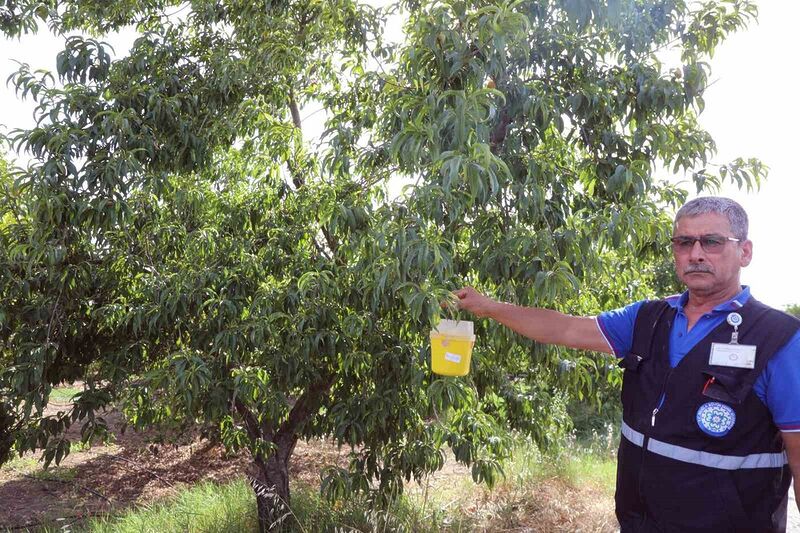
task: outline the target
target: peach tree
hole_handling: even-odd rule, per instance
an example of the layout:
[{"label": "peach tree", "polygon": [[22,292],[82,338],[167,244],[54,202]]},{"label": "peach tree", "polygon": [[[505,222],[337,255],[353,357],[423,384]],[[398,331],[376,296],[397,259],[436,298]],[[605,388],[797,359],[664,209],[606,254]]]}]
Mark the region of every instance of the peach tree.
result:
[{"label": "peach tree", "polygon": [[[63,459],[71,447],[64,430],[79,423],[84,441],[107,432],[103,411],[114,404],[136,428],[202,429],[208,437],[252,455],[255,476],[274,498],[257,498],[262,529],[279,520],[290,497],[288,463],[298,440],[325,436],[351,451],[348,468],[329,467],[321,487],[331,499],[364,494],[380,504],[401,493],[404,482],[441,469],[447,449],[481,482],[494,483],[510,450],[509,428],[528,435],[542,448],[554,444],[568,428],[564,395],[591,396],[597,379],[610,379],[608,365],[583,358],[575,371],[558,373],[563,354],[522,340],[493,324],[479,323],[472,373],[463,379],[441,378],[429,373],[427,333],[443,315],[451,316],[450,291],[468,282],[504,300],[591,313],[649,294],[668,283],[660,266],[666,258],[670,211],[687,193],[666,179],[670,171],[687,173],[700,191],[727,180],[753,187],[765,173],[757,159],[713,165],[714,141],[697,125],[710,70],[706,61],[723,39],[755,18],[755,6],[743,0],[687,4],[680,0],[406,0],[382,9],[357,0],[167,1],[18,0],[0,5],[0,31],[21,39],[44,24],[65,38],[52,75],[21,66],[9,86],[36,103],[36,126],[6,135],[10,149],[31,158],[27,165],[3,165],[0,216],[0,456],[41,449],[46,463]],[[45,414],[52,386],[77,379],[85,385],[69,410]],[[140,35],[129,51],[113,59],[102,35],[132,26]],[[324,114],[322,132],[308,128],[314,109]],[[395,43],[385,36],[402,21],[403,34]]]}]

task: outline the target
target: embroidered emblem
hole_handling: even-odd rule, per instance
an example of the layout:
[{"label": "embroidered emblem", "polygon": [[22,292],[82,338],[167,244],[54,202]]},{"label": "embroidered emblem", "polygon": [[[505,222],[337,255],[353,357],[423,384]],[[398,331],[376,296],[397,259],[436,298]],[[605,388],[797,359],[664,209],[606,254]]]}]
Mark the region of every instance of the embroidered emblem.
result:
[{"label": "embroidered emblem", "polygon": [[713,437],[721,437],[726,435],[732,429],[735,424],[736,418],[735,411],[729,406],[719,402],[709,402],[700,406],[696,414],[696,420],[699,427],[703,432]]}]

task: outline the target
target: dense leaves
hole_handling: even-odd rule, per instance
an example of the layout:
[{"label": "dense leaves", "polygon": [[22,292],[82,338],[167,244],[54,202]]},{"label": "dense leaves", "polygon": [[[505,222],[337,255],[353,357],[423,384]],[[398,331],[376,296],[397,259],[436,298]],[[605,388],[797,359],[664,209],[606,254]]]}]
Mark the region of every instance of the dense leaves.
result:
[{"label": "dense leaves", "polygon": [[[507,427],[528,433],[542,446],[553,445],[569,428],[564,405],[569,397],[594,398],[618,377],[602,359],[537,347],[490,323],[479,323],[473,372],[465,379],[443,379],[429,374],[427,338],[452,290],[467,282],[506,300],[589,314],[671,286],[665,258],[670,209],[685,198],[685,191],[654,176],[671,171],[691,174],[699,190],[727,180],[754,187],[765,171],[755,159],[712,166],[713,142],[697,123],[710,68],[705,62],[722,39],[752,19],[755,7],[744,1],[709,2],[691,7],[679,0],[548,0],[400,2],[406,21],[403,42],[389,46],[382,37],[389,13],[352,0],[237,2],[33,2],[21,0],[0,5],[0,29],[9,37],[31,32],[43,20],[56,31],[85,30],[97,38],[72,35],[56,58],[56,77],[22,68],[11,80],[19,95],[37,101],[35,128],[10,133],[11,146],[34,157],[28,168],[3,168],[0,220],[0,430],[0,453],[10,434],[17,452],[44,448],[46,461],[59,461],[70,450],[63,429],[80,422],[85,440],[104,433],[103,409],[116,402],[136,427],[201,428],[233,449],[249,449],[267,483],[288,498],[287,462],[297,439],[326,436],[353,450],[349,469],[330,469],[322,487],[333,498],[360,491],[384,499],[400,492],[404,481],[441,469],[446,448],[472,469],[475,480],[494,483],[510,450]],[[52,385],[78,379],[86,384],[71,411],[43,414]],[[113,60],[101,34],[132,24],[142,33],[127,55]],[[303,124],[313,108],[325,110],[325,130],[320,136]]]}]

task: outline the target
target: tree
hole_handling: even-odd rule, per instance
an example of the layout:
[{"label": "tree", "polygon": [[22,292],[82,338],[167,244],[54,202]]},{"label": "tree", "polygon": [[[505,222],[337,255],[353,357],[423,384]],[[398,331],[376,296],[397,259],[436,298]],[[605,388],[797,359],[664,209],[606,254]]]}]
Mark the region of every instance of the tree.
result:
[{"label": "tree", "polygon": [[[349,469],[330,468],[321,485],[330,498],[366,493],[379,504],[401,493],[404,481],[441,469],[448,446],[479,482],[494,483],[510,450],[507,427],[530,434],[541,447],[552,443],[566,427],[562,388],[592,394],[593,384],[586,364],[563,381],[554,371],[561,353],[522,341],[495,324],[479,323],[473,372],[463,380],[430,375],[426,337],[454,288],[466,283],[519,303],[590,312],[648,294],[659,284],[669,230],[668,210],[686,198],[683,189],[652,178],[660,166],[691,173],[698,189],[713,188],[726,178],[753,187],[765,173],[756,159],[712,166],[713,140],[696,125],[709,70],[705,61],[722,39],[755,17],[755,7],[746,1],[709,2],[690,7],[677,0],[402,1],[407,17],[405,40],[395,48],[381,39],[387,13],[352,0],[236,2],[122,2],[107,4],[75,0],[49,4],[22,0],[0,9],[0,27],[7,36],[23,35],[45,20],[56,32],[87,31],[97,35],[134,24],[142,34],[127,56],[112,61],[105,44],[93,38],[70,36],[57,56],[57,78],[22,67],[12,82],[21,95],[37,101],[37,127],[9,135],[13,147],[35,157],[27,168],[11,168],[2,215],[0,342],[0,391],[15,451],[43,449],[46,464],[70,452],[63,430],[80,421],[84,440],[104,432],[103,408],[120,404],[133,425],[181,428],[199,425],[230,448],[249,450],[257,478],[272,497],[257,499],[262,530],[281,520],[290,496],[287,464],[298,439],[326,435],[352,450]],[[70,411],[43,416],[52,385],[79,378],[86,384]],[[317,105],[328,113],[322,143],[309,142],[300,111]],[[399,179],[409,184],[397,198],[389,187]],[[674,69],[661,59],[675,53]]]}]

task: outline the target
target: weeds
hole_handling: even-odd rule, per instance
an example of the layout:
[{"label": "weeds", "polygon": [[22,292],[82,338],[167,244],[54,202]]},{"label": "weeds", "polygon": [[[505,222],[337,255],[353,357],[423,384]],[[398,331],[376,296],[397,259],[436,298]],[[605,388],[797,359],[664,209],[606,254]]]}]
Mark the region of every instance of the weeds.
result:
[{"label": "weeds", "polygon": [[39,468],[39,461],[34,457],[26,455],[22,457],[16,456],[6,463],[0,466],[0,470],[4,470],[16,472],[22,474],[29,474],[35,471]]},{"label": "weeds", "polygon": [[71,403],[74,396],[84,390],[80,387],[70,386],[60,386],[52,389],[49,398],[49,402],[60,404],[66,404]]},{"label": "weeds", "polygon": [[[410,532],[419,533],[515,530],[568,531],[579,529],[594,531],[614,531],[611,495],[614,481],[613,437],[611,428],[596,436],[597,442],[573,440],[560,454],[543,456],[529,440],[519,439],[511,460],[504,465],[506,477],[492,490],[472,482],[468,469],[450,465],[447,472],[440,472],[419,484],[410,485],[406,493],[387,509],[373,510],[363,498],[331,503],[319,495],[318,488],[300,485],[292,487],[291,516],[280,525],[280,532]],[[71,525],[71,532],[150,532],[173,531],[210,532],[256,531],[257,527],[256,506],[254,492],[244,479],[223,485],[206,482],[184,489],[173,499],[138,507],[123,514],[92,519],[79,527]]]},{"label": "weeds", "polygon": [[46,470],[42,469],[30,473],[30,477],[42,481],[69,482],[75,480],[77,473],[76,468],[72,467],[65,467],[59,466],[55,467],[51,467]]},{"label": "weeds", "polygon": [[110,516],[93,520],[84,527],[73,531],[89,531],[99,533],[131,533],[175,531],[186,531],[231,532],[254,531],[257,525],[255,499],[252,491],[245,480],[222,485],[206,482],[199,484],[180,492],[174,500],[144,505],[121,516]]}]

